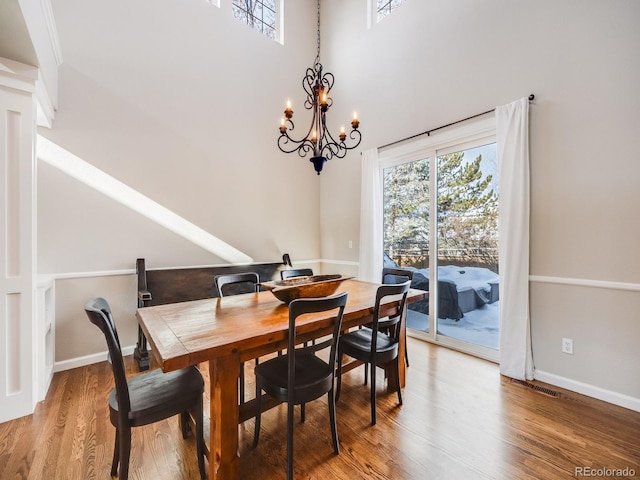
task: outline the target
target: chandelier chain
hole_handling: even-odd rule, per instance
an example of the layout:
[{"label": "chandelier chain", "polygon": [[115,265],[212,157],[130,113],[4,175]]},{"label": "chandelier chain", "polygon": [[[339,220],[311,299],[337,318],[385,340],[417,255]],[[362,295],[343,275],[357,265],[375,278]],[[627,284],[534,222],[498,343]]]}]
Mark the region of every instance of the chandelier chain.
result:
[{"label": "chandelier chain", "polygon": [[320,34],[320,0],[317,0],[317,54],[315,63],[318,64],[320,63],[320,47],[321,43]]}]

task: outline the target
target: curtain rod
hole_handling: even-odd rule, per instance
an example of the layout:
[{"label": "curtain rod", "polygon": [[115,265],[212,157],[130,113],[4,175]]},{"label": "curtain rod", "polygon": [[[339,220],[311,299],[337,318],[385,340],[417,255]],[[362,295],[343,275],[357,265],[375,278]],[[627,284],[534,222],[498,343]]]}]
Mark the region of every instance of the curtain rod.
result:
[{"label": "curtain rod", "polygon": [[[426,134],[428,136],[433,132],[450,126],[470,120],[477,117],[482,116],[495,111],[495,108],[466,118],[445,125],[410,136],[384,145],[377,148],[381,149],[412,139]],[[528,98],[530,101],[534,100],[535,96],[534,94],[530,94]]]}]

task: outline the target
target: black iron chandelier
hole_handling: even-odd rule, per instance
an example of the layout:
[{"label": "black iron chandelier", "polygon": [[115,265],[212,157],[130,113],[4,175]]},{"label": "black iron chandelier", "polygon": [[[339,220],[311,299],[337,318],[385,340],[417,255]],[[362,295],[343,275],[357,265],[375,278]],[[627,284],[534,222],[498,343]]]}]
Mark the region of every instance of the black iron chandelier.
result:
[{"label": "black iron chandelier", "polygon": [[347,151],[355,148],[360,144],[362,136],[358,129],[359,121],[355,112],[351,124],[351,130],[348,137],[356,143],[348,147],[345,142],[347,134],[342,126],[337,142],[326,127],[326,114],[333,103],[329,93],[334,83],[334,76],[329,72],[323,73],[323,68],[320,62],[320,0],[317,1],[317,54],[313,66],[307,69],[302,84],[307,96],[304,105],[307,110],[312,110],[313,115],[310,127],[305,137],[301,140],[295,140],[289,136],[289,132],[294,130],[293,113],[290,102],[288,102],[279,129],[278,147],[285,153],[297,152],[300,157],[305,157],[309,154],[313,154],[310,159],[318,176],[322,170],[325,162],[335,157],[342,158],[346,155]]}]

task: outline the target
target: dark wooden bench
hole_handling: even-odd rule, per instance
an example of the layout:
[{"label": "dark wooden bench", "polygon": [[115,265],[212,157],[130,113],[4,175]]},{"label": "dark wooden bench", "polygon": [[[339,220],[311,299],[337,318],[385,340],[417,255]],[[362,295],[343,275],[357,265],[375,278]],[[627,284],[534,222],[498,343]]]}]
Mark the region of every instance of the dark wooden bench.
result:
[{"label": "dark wooden bench", "polygon": [[[169,269],[153,269],[147,270],[144,257],[136,260],[136,270],[138,281],[138,308],[143,307],[212,298],[217,296],[214,280],[215,275],[248,272],[257,272],[261,282],[273,280],[279,268],[286,265],[291,266],[289,255],[284,253],[282,262],[272,263],[260,263],[245,265],[237,265],[210,267],[200,267]],[[149,355],[146,337],[139,325],[138,330],[138,340],[134,353],[134,357],[138,364],[140,371],[147,370],[149,366]],[[228,289],[232,293],[233,285]]]}]

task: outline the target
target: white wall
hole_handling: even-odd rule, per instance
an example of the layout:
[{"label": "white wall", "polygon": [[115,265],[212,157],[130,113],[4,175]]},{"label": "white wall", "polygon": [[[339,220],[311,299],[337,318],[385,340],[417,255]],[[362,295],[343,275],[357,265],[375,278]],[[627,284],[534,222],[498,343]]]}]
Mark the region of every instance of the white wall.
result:
[{"label": "white wall", "polygon": [[[53,3],[64,61],[60,71],[59,107],[53,129],[40,129],[40,134],[252,257],[255,262],[275,262],[287,251],[294,262],[319,258],[319,180],[309,162],[276,149],[279,123],[288,97],[303,118],[301,76],[315,54],[315,4],[289,1],[285,18],[285,45],[281,45],[232,18],[230,1],[218,8],[203,0],[148,0],[136,1],[60,0]],[[57,291],[57,330],[69,333],[57,336],[57,362],[96,352],[84,339],[100,334],[87,320],[81,306],[92,296],[101,295],[120,303],[114,296],[132,285],[127,275],[96,280],[91,272],[132,271],[137,257],[146,257],[148,267],[220,264],[224,261],[89,188],[44,162],[39,163],[39,272],[65,277]],[[129,308],[116,319],[123,324],[123,344],[133,344],[135,303],[135,296]],[[76,273],[88,273],[90,277],[72,278]]]},{"label": "white wall", "polygon": [[[362,150],[378,146],[479,113],[533,93],[537,96],[531,107],[531,161],[532,195],[531,230],[531,316],[535,363],[544,378],[575,387],[603,389],[612,394],[632,397],[640,406],[640,351],[632,340],[640,338],[639,292],[640,288],[640,183],[640,163],[636,159],[640,146],[640,28],[640,4],[632,0],[609,2],[590,0],[515,2],[508,0],[473,1],[409,0],[374,28],[366,29],[366,1],[324,0],[323,26],[332,32],[323,37],[324,66],[336,75],[333,115],[341,118],[355,109],[359,114],[363,136]],[[357,242],[359,227],[359,156],[353,155],[338,168],[327,168],[322,181],[322,257],[343,261],[358,261],[358,248],[347,248],[350,238]],[[562,336],[575,339],[574,356],[560,353]],[[581,286],[580,280],[591,280],[597,287]],[[608,282],[620,282],[622,290],[612,288]]]}]

